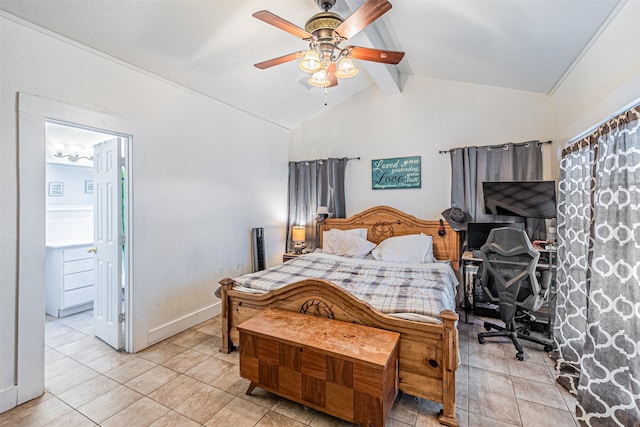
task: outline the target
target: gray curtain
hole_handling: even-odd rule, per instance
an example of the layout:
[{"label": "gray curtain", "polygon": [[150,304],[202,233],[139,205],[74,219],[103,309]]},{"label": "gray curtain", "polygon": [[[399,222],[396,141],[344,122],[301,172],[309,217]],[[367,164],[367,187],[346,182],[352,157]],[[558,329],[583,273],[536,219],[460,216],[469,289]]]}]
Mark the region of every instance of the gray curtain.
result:
[{"label": "gray curtain", "polygon": [[344,183],[346,167],[348,158],[332,158],[320,160],[289,162],[288,216],[287,221],[287,251],[293,251],[293,243],[291,239],[291,226],[305,225],[306,247],[311,250],[316,247],[318,230],[316,220],[316,214],[318,206],[326,206],[333,217],[343,218],[346,214],[345,193]]},{"label": "gray curtain", "polygon": [[[452,174],[451,189],[451,206],[465,210],[471,214],[472,222],[497,222],[506,221],[506,219],[498,216],[485,214],[482,187],[482,182],[489,181],[520,181],[541,180],[543,176],[542,165],[542,144],[538,141],[530,141],[522,143],[510,143],[498,146],[474,146],[451,149],[450,153]],[[538,228],[540,220],[530,221],[526,224],[529,232]]]},{"label": "gray curtain", "polygon": [[640,107],[636,107],[604,124],[591,135],[563,152],[561,167],[560,202],[561,210],[558,226],[559,249],[558,294],[554,335],[559,351],[558,357],[559,381],[564,385],[569,384],[577,396],[576,416],[582,426],[640,426],[640,353],[640,217]]}]

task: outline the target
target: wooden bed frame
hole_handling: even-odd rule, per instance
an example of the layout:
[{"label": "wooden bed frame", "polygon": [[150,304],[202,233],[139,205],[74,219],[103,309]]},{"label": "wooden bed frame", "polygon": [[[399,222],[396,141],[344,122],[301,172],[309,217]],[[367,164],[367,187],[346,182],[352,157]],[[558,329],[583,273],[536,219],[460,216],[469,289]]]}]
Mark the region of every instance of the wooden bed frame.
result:
[{"label": "wooden bed frame", "polygon": [[[406,393],[442,404],[443,408],[439,418],[440,423],[450,426],[459,426],[455,413],[455,374],[458,364],[458,333],[455,325],[458,317],[454,311],[446,310],[440,313],[441,325],[405,320],[384,314],[327,281],[318,279],[303,280],[266,294],[250,294],[233,290],[234,281],[228,277],[221,281],[222,317],[222,343],[221,352],[227,353],[235,349],[234,344],[239,342],[237,325],[270,307],[330,317],[339,320],[395,331],[401,333],[399,353],[399,389]],[[444,222],[444,236],[439,235],[440,221],[422,220],[390,207],[378,206],[344,219],[326,219],[321,226],[321,230],[368,228],[368,240],[378,243],[388,237],[420,233],[433,236],[433,250],[437,260],[450,259],[454,272],[458,273],[460,250],[458,235]]]}]

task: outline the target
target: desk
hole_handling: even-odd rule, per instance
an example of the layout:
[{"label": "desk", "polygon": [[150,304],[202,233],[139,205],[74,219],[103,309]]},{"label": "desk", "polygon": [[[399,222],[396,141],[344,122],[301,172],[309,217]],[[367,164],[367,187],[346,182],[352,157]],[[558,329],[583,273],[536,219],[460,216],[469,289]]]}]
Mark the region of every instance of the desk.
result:
[{"label": "desk", "polygon": [[[482,263],[482,259],[475,256],[473,251],[464,251],[461,260],[461,271],[464,299],[465,322],[468,322],[468,313],[470,309],[476,314],[475,284],[474,279],[478,270],[478,266]],[[547,249],[535,247],[541,254],[541,259],[536,266],[537,270],[547,270],[551,271],[552,276],[549,295],[549,300],[538,313],[540,315],[545,315],[547,319],[547,330],[550,338],[554,308],[551,303],[555,301],[556,290],[555,279],[555,272],[557,261],[556,259],[557,249]]]}]

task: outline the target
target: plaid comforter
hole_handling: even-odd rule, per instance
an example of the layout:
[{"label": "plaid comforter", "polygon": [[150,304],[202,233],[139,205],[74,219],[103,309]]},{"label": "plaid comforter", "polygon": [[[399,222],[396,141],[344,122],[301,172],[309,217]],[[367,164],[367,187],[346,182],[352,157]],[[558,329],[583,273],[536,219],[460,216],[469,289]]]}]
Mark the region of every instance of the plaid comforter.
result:
[{"label": "plaid comforter", "polygon": [[403,264],[383,262],[366,259],[353,259],[318,253],[311,253],[293,259],[280,265],[254,273],[235,278],[234,289],[257,293],[265,293],[307,278],[318,278],[327,280],[341,287],[356,297],[366,302],[379,311],[385,313],[415,320],[430,321],[420,316],[426,316],[439,322],[438,316],[441,311],[447,309],[455,311],[455,295],[458,282],[453,271],[449,265],[444,263],[426,264]]}]

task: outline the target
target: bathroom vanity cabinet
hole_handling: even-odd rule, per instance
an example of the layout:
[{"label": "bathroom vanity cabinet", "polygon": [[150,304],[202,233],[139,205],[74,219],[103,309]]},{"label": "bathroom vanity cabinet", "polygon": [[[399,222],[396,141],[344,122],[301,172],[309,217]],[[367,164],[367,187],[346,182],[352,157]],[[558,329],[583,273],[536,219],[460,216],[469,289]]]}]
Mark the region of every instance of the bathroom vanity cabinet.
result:
[{"label": "bathroom vanity cabinet", "polygon": [[95,287],[94,254],[88,250],[92,248],[92,244],[68,244],[47,246],[46,251],[46,301],[46,313],[54,317],[63,317],[93,308],[93,303],[95,296]]}]

